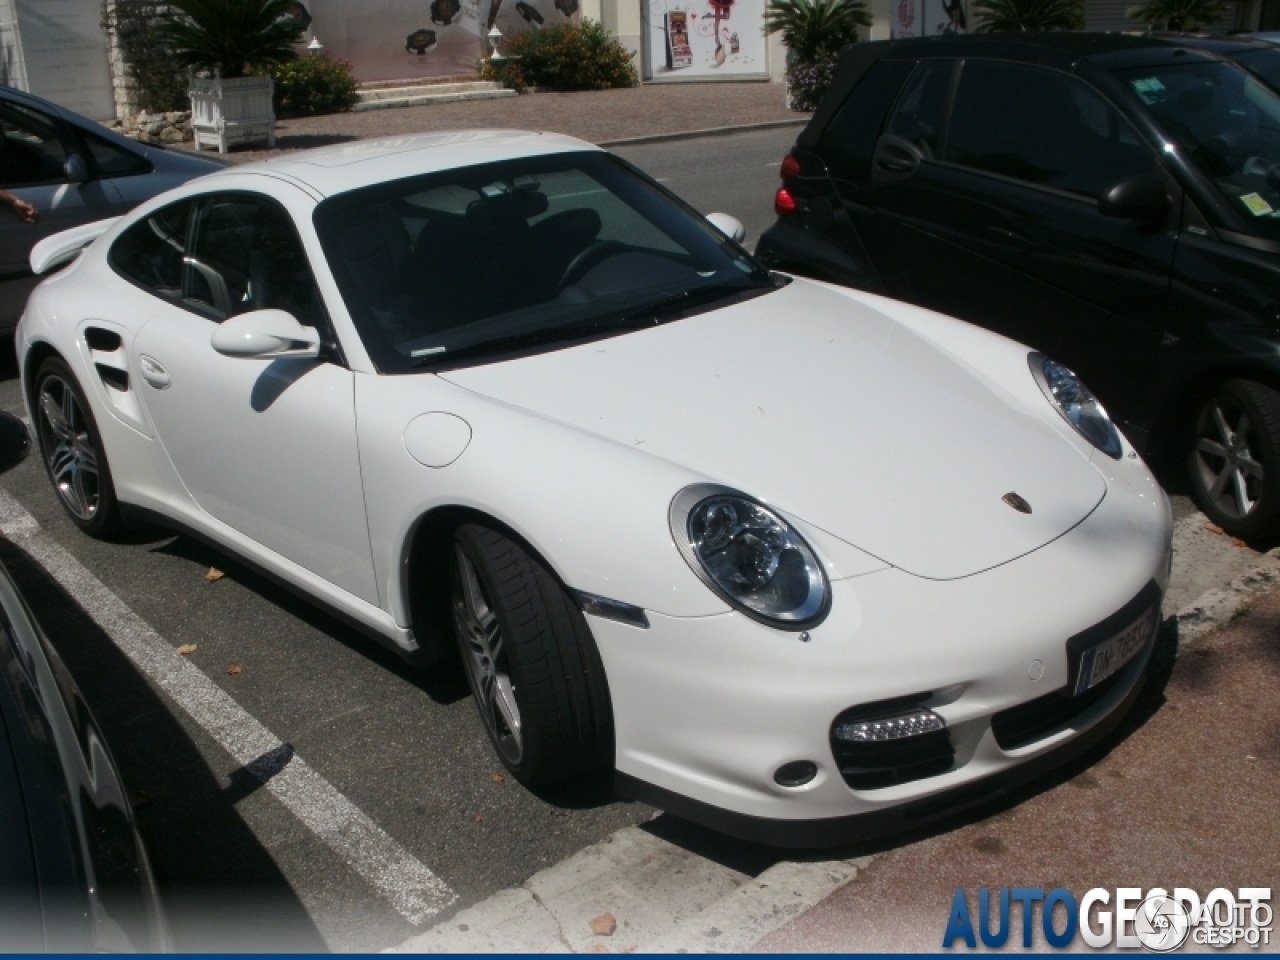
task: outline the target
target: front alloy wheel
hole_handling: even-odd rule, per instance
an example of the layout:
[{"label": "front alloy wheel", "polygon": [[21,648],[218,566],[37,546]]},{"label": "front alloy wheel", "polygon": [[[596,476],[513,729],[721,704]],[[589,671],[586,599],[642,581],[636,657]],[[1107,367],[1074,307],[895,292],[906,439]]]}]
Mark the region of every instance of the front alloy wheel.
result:
[{"label": "front alloy wheel", "polygon": [[593,770],[609,769],[613,762],[613,731],[611,702],[601,659],[584,617],[570,593],[539,558],[504,533],[481,523],[464,523],[455,529],[452,559],[452,610],[459,651],[485,729],[503,765],[520,782],[530,787],[562,781]]},{"label": "front alloy wheel", "polygon": [[491,738],[502,758],[509,766],[518,767],[524,754],[520,714],[504,650],[502,629],[471,561],[461,547],[456,547],[455,583],[453,600],[455,627],[462,651],[462,658],[477,704]]},{"label": "front alloy wheel", "polygon": [[1235,380],[1223,384],[1214,396],[1202,405],[1196,423],[1189,465],[1196,498],[1208,517],[1230,534],[1244,538],[1266,538],[1280,532],[1280,462],[1280,392],[1251,381]]}]

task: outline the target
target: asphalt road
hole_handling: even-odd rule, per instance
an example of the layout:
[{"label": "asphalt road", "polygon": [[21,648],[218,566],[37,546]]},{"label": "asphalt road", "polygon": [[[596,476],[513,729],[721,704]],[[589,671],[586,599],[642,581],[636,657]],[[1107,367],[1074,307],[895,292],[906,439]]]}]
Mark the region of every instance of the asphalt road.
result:
[{"label": "asphalt road", "polygon": [[[186,538],[150,529],[113,544],[86,539],[64,516],[35,457],[0,482],[47,533],[172,646],[194,645],[191,662],[458,896],[455,907],[482,900],[630,824],[651,821],[655,810],[615,799],[607,779],[535,795],[502,776],[457,668],[417,673],[378,646],[224,557]],[[0,553],[87,696],[136,801],[139,822],[167,902],[180,950],[294,949],[378,950],[401,943],[418,930],[238,761],[135,670],[81,606],[31,558],[21,544],[0,543]],[[770,222],[778,165],[796,135],[792,129],[628,147],[618,151],[704,212],[724,211],[744,221],[750,245]],[[776,857],[663,818],[653,827],[708,855],[757,873]],[[0,407],[17,411],[22,406],[11,352],[0,360]],[[205,578],[211,566],[227,574],[213,583]]]}]

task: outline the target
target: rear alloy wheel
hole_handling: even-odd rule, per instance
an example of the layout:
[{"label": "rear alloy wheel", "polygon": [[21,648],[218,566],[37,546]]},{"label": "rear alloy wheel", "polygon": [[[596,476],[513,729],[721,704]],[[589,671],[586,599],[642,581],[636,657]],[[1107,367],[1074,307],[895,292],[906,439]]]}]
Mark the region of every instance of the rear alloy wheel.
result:
[{"label": "rear alloy wheel", "polygon": [[544,565],[514,541],[488,526],[463,523],[455,532],[452,577],[452,612],[461,657],[483,724],[503,764],[519,782],[529,786],[549,784],[613,765],[613,734],[611,704],[602,662],[584,617],[569,594]]},{"label": "rear alloy wheel", "polygon": [[92,536],[103,537],[117,529],[119,522],[117,503],[104,449],[90,409],[74,375],[64,361],[55,357],[45,361],[37,372],[34,395],[36,433],[47,473],[64,509],[80,529]]},{"label": "rear alloy wheel", "polygon": [[1265,539],[1280,533],[1280,392],[1254,381],[1234,380],[1223,383],[1212,397],[1202,405],[1196,421],[1189,466],[1195,497],[1208,517],[1229,534],[1245,539]]}]

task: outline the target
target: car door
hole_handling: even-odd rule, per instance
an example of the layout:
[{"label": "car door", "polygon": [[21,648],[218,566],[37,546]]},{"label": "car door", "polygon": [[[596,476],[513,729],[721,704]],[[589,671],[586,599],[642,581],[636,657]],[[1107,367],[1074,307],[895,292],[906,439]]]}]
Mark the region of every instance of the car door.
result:
[{"label": "car door", "polygon": [[189,229],[179,291],[135,336],[135,365],[145,385],[140,389],[156,432],[179,478],[200,508],[229,527],[363,600],[377,604],[355,428],[353,373],[343,365],[334,345],[323,358],[235,358],[216,353],[209,341],[217,322],[253,310],[272,308],[288,311],[301,323],[321,329],[323,340],[333,343],[323,302],[291,216],[277,201],[257,193],[231,192],[206,196],[196,205]]},{"label": "car door", "polygon": [[[1115,107],[1078,77],[1037,65],[974,59],[954,63],[922,62],[904,88],[873,158],[874,201],[888,244],[918,302],[996,330],[1059,359],[1080,373],[1121,421],[1138,417],[1159,346],[1177,237],[1178,188],[1141,136]],[[1167,217],[1155,223],[1101,214],[1097,200],[1118,184],[1142,176],[1158,177],[1172,199]]]},{"label": "car door", "polygon": [[[0,209],[0,328],[14,324],[24,308],[27,296],[38,280],[30,273],[29,254],[35,243],[47,236],[81,224],[117,215],[119,196],[109,184],[99,180],[69,181],[66,162],[75,150],[60,119],[35,108],[6,98],[0,98],[0,187],[37,207],[39,222],[28,224],[7,208]],[[81,170],[87,175],[88,169],[80,157]]]}]

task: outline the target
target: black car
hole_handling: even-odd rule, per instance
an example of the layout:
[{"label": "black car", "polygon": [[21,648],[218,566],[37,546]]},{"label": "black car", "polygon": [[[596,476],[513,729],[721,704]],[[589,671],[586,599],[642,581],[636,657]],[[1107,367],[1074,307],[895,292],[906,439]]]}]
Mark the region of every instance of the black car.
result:
[{"label": "black car", "polygon": [[760,239],[756,255],[769,266],[885,294],[978,323],[1047,353],[1080,373],[1140,450],[1158,461],[1171,454],[1188,464],[1192,489],[1208,516],[1235,536],[1264,540],[1280,533],[1280,96],[1249,73],[1215,53],[1157,38],[1065,33],[952,37],[870,43],[853,46],[841,60],[830,90],[782,166],[783,184],[774,202],[780,219]]},{"label": "black car", "polygon": [[[0,565],[0,952],[77,952],[164,951],[170,943],[145,852],[137,834],[125,789],[101,735],[73,679],[41,630],[7,571]],[[0,412],[0,473],[22,460],[29,446],[25,425],[10,414]]]}]

